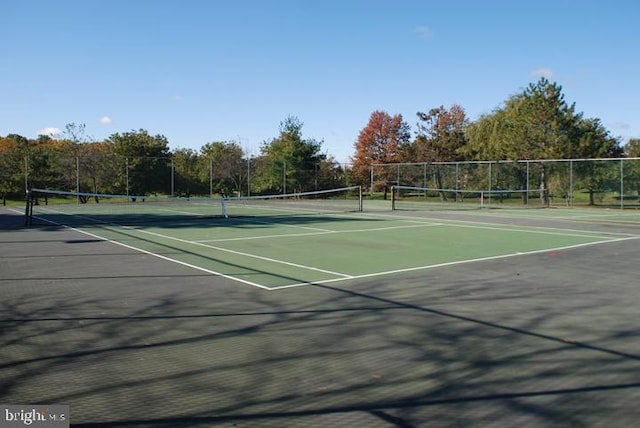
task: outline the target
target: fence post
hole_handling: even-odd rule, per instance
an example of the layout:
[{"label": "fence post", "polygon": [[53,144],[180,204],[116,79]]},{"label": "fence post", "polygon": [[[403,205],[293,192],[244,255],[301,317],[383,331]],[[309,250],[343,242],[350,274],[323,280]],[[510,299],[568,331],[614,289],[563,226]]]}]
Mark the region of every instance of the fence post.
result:
[{"label": "fence post", "polygon": [[372,162],[370,169],[370,196],[373,196],[374,188],[374,166]]},{"label": "fence post", "polygon": [[624,209],[624,175],[623,164],[624,160],[620,159],[620,207],[623,211]]},{"label": "fence post", "polygon": [[25,155],[24,158],[24,179],[25,193],[27,193],[29,188],[28,183],[28,155]]},{"label": "fence post", "polygon": [[[427,162],[424,162],[423,167],[423,185],[422,187],[426,189],[428,187],[427,176]],[[426,192],[426,190],[424,191]],[[424,194],[426,195],[426,193]]]},{"label": "fence post", "polygon": [[[491,166],[493,163],[493,161],[489,161],[489,203],[491,203],[491,192],[493,184],[493,171],[491,171]],[[484,196],[485,195],[481,194],[482,202],[482,206],[484,206]]]},{"label": "fence post", "polygon": [[526,162],[526,204],[529,205],[530,201],[529,202],[530,187],[530,183],[529,179],[530,173],[530,164],[528,160],[524,162]]},{"label": "fence post", "polygon": [[170,194],[172,198],[174,196],[175,188],[175,166],[174,157],[171,157],[171,187]]},{"label": "fence post", "polygon": [[76,191],[78,194],[76,195],[77,203],[78,204],[80,204],[80,194],[79,196],[80,190],[80,173],[79,156],[75,156],[76,164]]},{"label": "fence post", "polygon": [[247,196],[251,196],[251,191],[250,193],[251,185],[251,170],[250,166],[251,164],[251,158],[249,155],[247,158]]},{"label": "fence post", "polygon": [[210,193],[210,197],[213,198],[213,159],[211,158],[209,158],[209,181]]},{"label": "fence post", "polygon": [[31,192],[27,189],[26,192],[26,197],[25,218],[25,226],[30,225],[32,225],[33,209],[33,201]]},{"label": "fence post", "polygon": [[569,160],[570,174],[570,182],[569,201],[569,205],[572,209],[573,207],[573,201],[574,197],[573,196],[574,192],[573,185],[573,160]]}]

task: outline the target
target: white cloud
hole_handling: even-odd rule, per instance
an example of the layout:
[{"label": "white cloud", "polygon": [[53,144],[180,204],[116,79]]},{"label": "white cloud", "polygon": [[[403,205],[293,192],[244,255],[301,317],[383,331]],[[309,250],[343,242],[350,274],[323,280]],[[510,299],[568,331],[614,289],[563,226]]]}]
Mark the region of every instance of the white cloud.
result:
[{"label": "white cloud", "polygon": [[184,97],[180,95],[176,95],[172,98],[173,100],[174,101],[179,102],[183,100],[184,98]]},{"label": "white cloud", "polygon": [[538,68],[531,71],[531,76],[536,77],[543,77],[547,79],[551,79],[553,76],[553,72],[551,69],[547,68]]},{"label": "white cloud", "polygon": [[421,39],[427,39],[431,38],[432,34],[433,34],[431,29],[429,27],[425,26],[418,26],[414,28],[413,32],[418,35]]},{"label": "white cloud", "polygon": [[60,129],[53,127],[50,127],[39,130],[37,133],[38,136],[42,135],[51,137],[52,138],[59,136],[63,133]]},{"label": "white cloud", "polygon": [[614,129],[625,130],[629,130],[631,129],[631,125],[629,123],[623,122],[615,122],[609,125]]},{"label": "white cloud", "polygon": [[99,119],[101,120],[99,120],[102,125],[110,125],[112,123],[112,119],[111,118],[107,116],[104,116]]}]

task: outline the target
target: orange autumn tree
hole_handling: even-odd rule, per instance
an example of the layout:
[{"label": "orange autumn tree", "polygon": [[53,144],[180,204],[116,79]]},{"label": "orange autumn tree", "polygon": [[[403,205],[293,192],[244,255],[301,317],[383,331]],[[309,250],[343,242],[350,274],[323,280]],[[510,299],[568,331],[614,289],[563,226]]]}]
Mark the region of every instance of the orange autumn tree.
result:
[{"label": "orange autumn tree", "polygon": [[377,184],[371,183],[371,171],[372,165],[397,162],[401,152],[409,143],[411,133],[409,125],[404,121],[401,114],[397,114],[392,117],[386,112],[378,110],[372,113],[368,123],[360,132],[355,145],[355,155],[351,158],[353,178],[356,183],[365,184],[370,183],[374,186],[373,191],[384,190],[386,196],[389,185],[393,179],[384,172],[382,177],[376,177]]}]

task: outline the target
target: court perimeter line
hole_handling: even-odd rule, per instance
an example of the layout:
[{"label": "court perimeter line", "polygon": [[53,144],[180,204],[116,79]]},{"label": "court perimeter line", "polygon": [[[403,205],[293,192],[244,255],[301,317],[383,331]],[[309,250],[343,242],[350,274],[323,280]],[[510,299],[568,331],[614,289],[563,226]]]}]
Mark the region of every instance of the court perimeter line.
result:
[{"label": "court perimeter line", "polygon": [[52,224],[66,228],[92,237],[97,239],[117,245],[142,253],[167,261],[182,265],[191,268],[213,275],[236,281],[263,289],[268,291],[272,291],[272,288],[256,283],[205,268],[165,256],[149,251],[116,241],[99,236],[84,230],[60,223],[48,220],[38,216],[34,216],[34,218]]},{"label": "court perimeter line", "polygon": [[[595,212],[600,208],[592,208],[594,211],[584,214],[579,214],[572,211],[570,216],[550,215],[539,215],[541,216],[532,215],[532,210],[510,210],[506,209],[501,212],[494,211],[490,212],[476,212],[474,215],[485,217],[513,218],[520,219],[530,219],[541,220],[550,219],[567,222],[592,223],[598,223],[605,222],[613,224],[638,224],[638,221],[631,221],[626,219],[640,216],[638,213],[626,212],[609,212],[601,213]],[[581,210],[586,211],[590,208],[560,208],[566,212],[570,210]],[[623,217],[620,219],[602,219],[607,217]]]},{"label": "court perimeter line", "polygon": [[336,230],[327,230],[323,232],[293,233],[295,234],[265,235],[234,238],[226,238],[207,240],[203,240],[193,241],[198,243],[219,242],[250,240],[264,239],[269,238],[280,238],[295,237],[312,236],[332,234],[359,233],[400,229],[439,226],[444,225],[440,223],[432,223],[424,222],[420,224],[400,226],[392,226],[379,228],[359,229],[338,231]]},{"label": "court perimeter line", "polygon": [[[115,224],[116,226],[148,234],[189,244],[198,245],[243,256],[250,257],[283,264],[343,277],[325,280],[306,282],[277,287],[265,287],[269,290],[274,290],[296,286],[310,285],[315,283],[322,284],[354,279],[380,276],[425,269],[478,261],[489,260],[516,256],[532,254],[549,251],[556,251],[594,245],[601,243],[620,241],[632,239],[640,239],[638,236],[613,239],[609,239],[600,235],[561,233],[543,230],[515,229],[498,229],[504,231],[513,231],[521,233],[535,233],[566,236],[576,236],[595,239],[604,239],[603,241],[593,242],[568,246],[523,252],[518,252],[510,254],[490,257],[443,263],[443,264],[416,267],[359,275],[349,275],[312,267],[237,251],[222,248],[204,244],[196,241],[190,241],[172,237],[157,233],[148,231],[140,230],[126,226]],[[437,224],[443,226],[475,228],[494,230],[499,228],[492,226],[458,225]]]},{"label": "court perimeter line", "polygon": [[[332,230],[328,229],[317,228],[305,226],[302,226],[283,224],[275,222],[271,222],[254,220],[252,221],[243,221],[243,223],[255,223],[271,225],[275,225],[284,227],[297,228],[307,230],[311,230],[323,232],[332,232]],[[233,218],[232,219],[237,221],[237,219]],[[206,242],[204,241],[198,241],[201,242]]]},{"label": "court perimeter line", "polygon": [[[269,291],[274,291],[282,289],[318,284],[332,283],[355,279],[368,278],[393,274],[482,261],[499,259],[545,252],[563,250],[612,242],[617,242],[635,239],[640,239],[640,236],[635,236],[612,239],[607,239],[601,236],[597,237],[606,240],[560,247],[522,252],[442,263],[433,265],[429,265],[358,275],[350,275],[327,271],[309,266],[299,265],[283,261],[221,248],[200,243],[196,241],[189,241],[147,231],[140,230],[127,226],[107,222],[89,217],[81,216],[95,222],[149,234],[172,240],[180,241],[185,243],[237,254],[244,256],[257,258],[278,263],[286,264],[306,269],[319,271],[341,277],[332,279],[299,283],[275,287],[271,287],[256,283],[184,262],[96,235],[71,226],[51,221],[38,216],[34,217],[47,223],[59,225],[95,238],[159,258],[214,275],[222,277]],[[382,217],[391,217],[396,219],[415,220],[429,220],[417,217],[408,217],[388,215],[382,215]],[[478,223],[470,221],[454,221],[454,225],[446,222],[438,225],[448,225],[455,226],[455,223],[466,223],[491,225],[491,223]],[[535,232],[532,230],[525,230],[511,229],[522,232]],[[50,210],[65,215],[72,215],[67,213]],[[578,236],[589,237],[586,233]],[[475,227],[468,224],[466,227]],[[492,227],[486,227],[492,229],[497,227]],[[556,228],[547,228],[552,230]],[[556,229],[561,231],[564,229]]]},{"label": "court perimeter line", "polygon": [[[636,238],[640,236],[635,234],[612,232],[592,232],[576,229],[536,226],[525,226],[517,225],[517,226],[492,222],[481,221],[463,220],[447,219],[437,218],[441,226],[454,226],[483,228],[491,230],[499,230],[503,231],[508,230],[524,232],[547,234],[552,234],[551,230],[559,232],[558,234],[569,236],[606,238],[608,236],[619,236]],[[433,221],[433,219],[423,217],[407,216],[402,216],[390,214],[384,214],[369,214],[378,218],[389,218],[397,220],[405,219],[407,221]],[[499,216],[502,218],[520,218],[522,217],[504,216]],[[545,219],[536,217],[535,219]],[[588,223],[586,222],[580,221],[580,223]]]},{"label": "court perimeter line", "polygon": [[[318,229],[320,232],[301,233],[291,234],[269,235],[235,238],[225,238],[209,240],[199,240],[193,242],[200,243],[236,241],[262,239],[271,238],[269,239],[292,237],[313,236],[336,233],[347,233],[370,232],[417,227],[440,226],[462,227],[527,233],[546,234],[558,236],[571,236],[600,239],[605,239],[609,236],[631,236],[628,234],[603,232],[601,234],[573,229],[543,227],[539,226],[526,227],[509,225],[501,225],[494,223],[480,222],[476,222],[468,220],[447,220],[436,222],[425,218],[397,216],[383,214],[382,217],[391,217],[394,219],[418,224],[410,226],[394,226],[378,228],[362,229],[339,231],[332,230]],[[374,215],[377,218],[381,217]]]},{"label": "court perimeter line", "polygon": [[427,265],[401,269],[358,275],[354,275],[350,278],[338,278],[334,279],[292,284],[275,287],[266,287],[269,291],[306,286],[317,284],[325,284],[365,278],[370,278],[408,272],[456,265],[484,261],[501,259],[535,254],[553,251],[567,250],[576,248],[629,240],[640,239],[640,235],[633,237],[628,237],[578,244],[568,246],[558,247],[499,255],[441,263],[432,265]]},{"label": "court perimeter line", "polygon": [[112,224],[112,225],[134,231],[184,243],[203,247],[219,251],[270,262],[275,263],[282,264],[293,267],[325,273],[336,276],[340,276],[347,279],[351,277],[350,275],[332,271],[286,261],[257,255],[233,250],[206,244],[196,241],[191,241],[173,237],[166,235],[134,228],[117,224]]},{"label": "court perimeter line", "polygon": [[44,209],[52,212],[90,220],[98,224],[104,224],[128,230],[179,242],[192,245],[199,246],[219,251],[270,262],[294,267],[306,270],[319,272],[348,279],[351,275],[299,264],[252,254],[237,251],[209,245],[195,241],[191,241],[173,237],[166,235],[148,231],[137,229],[133,227],[105,221],[86,216],[70,214],[50,209]]},{"label": "court perimeter line", "polygon": [[[604,233],[604,235],[591,232],[577,233],[582,231],[573,230],[558,228],[545,228],[541,227],[521,228],[516,228],[508,227],[510,225],[505,225],[506,227],[500,227],[492,225],[479,226],[472,222],[469,222],[473,224],[442,224],[445,226],[467,228],[485,229],[489,230],[510,231],[522,233],[544,234],[558,236],[564,236],[581,237],[597,239],[607,239],[607,235],[612,235],[608,233]],[[616,234],[620,236],[625,234]]]}]

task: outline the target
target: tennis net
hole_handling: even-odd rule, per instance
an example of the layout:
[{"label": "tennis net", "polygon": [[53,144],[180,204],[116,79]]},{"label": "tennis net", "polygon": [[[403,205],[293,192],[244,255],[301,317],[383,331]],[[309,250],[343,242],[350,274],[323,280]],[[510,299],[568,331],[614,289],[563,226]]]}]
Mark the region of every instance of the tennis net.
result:
[{"label": "tennis net", "polygon": [[362,190],[360,186],[347,187],[327,190],[260,196],[228,197],[222,199],[223,216],[228,217],[278,216],[285,215],[303,215],[313,213],[352,212],[358,212],[363,210],[363,203]]},{"label": "tennis net", "polygon": [[541,198],[541,192],[537,190],[475,190],[445,189],[405,186],[394,186],[392,190],[392,210],[438,210],[442,209],[455,210],[467,210],[487,208],[538,208],[545,205]]},{"label": "tennis net", "polygon": [[73,225],[108,223],[129,226],[156,223],[187,224],[204,218],[227,217],[286,216],[338,212],[353,212],[362,211],[362,192],[359,186],[319,191],[261,196],[212,198],[208,197],[175,197],[165,196],[101,194],[39,189],[29,190],[25,214],[25,224],[31,225],[36,218],[39,222]]},{"label": "tennis net", "polygon": [[184,222],[221,215],[220,198],[152,196],[146,195],[121,195],[75,192],[39,189],[31,189],[28,193],[25,214],[25,224],[32,225],[35,219],[45,223],[67,224],[71,225],[105,223],[114,223],[122,225],[130,225],[167,222]]}]

